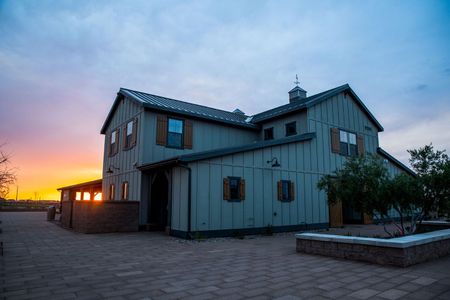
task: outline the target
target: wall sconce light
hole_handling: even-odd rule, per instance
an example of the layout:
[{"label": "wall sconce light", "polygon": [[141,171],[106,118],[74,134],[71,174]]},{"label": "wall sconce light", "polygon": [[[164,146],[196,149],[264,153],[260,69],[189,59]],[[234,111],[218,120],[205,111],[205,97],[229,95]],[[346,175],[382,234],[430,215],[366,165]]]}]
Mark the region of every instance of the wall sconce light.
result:
[{"label": "wall sconce light", "polygon": [[113,166],[115,165],[110,165],[107,171],[106,172],[107,174],[111,174],[115,171],[112,170],[120,170],[120,168]]},{"label": "wall sconce light", "polygon": [[278,163],[278,161],[276,157],[271,158],[273,159],[267,161],[268,165],[270,163],[272,163],[272,167],[278,167],[282,166]]}]

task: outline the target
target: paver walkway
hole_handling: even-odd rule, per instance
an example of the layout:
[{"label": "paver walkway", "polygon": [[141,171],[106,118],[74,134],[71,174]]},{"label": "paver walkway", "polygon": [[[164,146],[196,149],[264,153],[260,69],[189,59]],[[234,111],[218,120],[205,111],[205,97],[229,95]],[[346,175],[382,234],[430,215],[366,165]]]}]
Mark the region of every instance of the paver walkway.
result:
[{"label": "paver walkway", "polygon": [[45,220],[45,213],[0,213],[3,232],[0,236],[4,243],[4,256],[0,258],[0,292],[3,299],[163,299],[238,299],[242,298],[265,299],[421,299],[450,299],[450,257],[403,269],[296,253],[294,234],[283,234],[270,237],[257,237],[243,239],[215,239],[202,242],[186,241],[154,233],[143,232],[126,234],[108,234],[88,235],[71,232]]}]

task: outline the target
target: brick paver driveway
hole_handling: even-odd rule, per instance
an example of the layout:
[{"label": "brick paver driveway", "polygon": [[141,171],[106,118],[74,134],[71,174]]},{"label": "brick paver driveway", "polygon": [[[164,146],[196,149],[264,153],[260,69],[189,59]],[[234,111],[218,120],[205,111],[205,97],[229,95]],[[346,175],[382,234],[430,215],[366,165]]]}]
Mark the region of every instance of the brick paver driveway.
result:
[{"label": "brick paver driveway", "polygon": [[168,299],[183,298],[198,299],[217,298],[236,299],[240,298],[317,299],[450,299],[450,257],[403,269],[295,253],[295,241],[292,234],[239,239],[215,239],[202,242],[185,241],[155,233],[108,234],[94,235],[77,234],[45,221],[45,213],[0,213],[3,232],[0,236],[4,243],[4,255],[1,259],[0,288],[2,297],[8,299],[40,298],[45,299],[68,299],[72,298],[91,299],[105,298],[112,299]]}]

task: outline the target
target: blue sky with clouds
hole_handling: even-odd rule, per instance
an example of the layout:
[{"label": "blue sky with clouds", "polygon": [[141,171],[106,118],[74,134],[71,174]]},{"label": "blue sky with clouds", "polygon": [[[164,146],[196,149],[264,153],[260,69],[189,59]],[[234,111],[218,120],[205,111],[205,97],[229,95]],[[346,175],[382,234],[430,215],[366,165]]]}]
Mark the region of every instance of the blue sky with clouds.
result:
[{"label": "blue sky with clouds", "polygon": [[249,115],[286,103],[297,72],[303,88],[311,95],[348,82],[386,129],[380,136],[381,145],[406,163],[408,155],[405,150],[432,142],[439,148],[450,148],[450,1],[159,1],[26,1],[0,1],[0,135],[19,156],[30,146],[43,156],[51,145],[62,145],[59,150],[68,155],[81,151],[92,154],[92,161],[101,160],[102,140],[99,130],[119,88],[124,87],[194,102],[228,110],[238,107]]}]

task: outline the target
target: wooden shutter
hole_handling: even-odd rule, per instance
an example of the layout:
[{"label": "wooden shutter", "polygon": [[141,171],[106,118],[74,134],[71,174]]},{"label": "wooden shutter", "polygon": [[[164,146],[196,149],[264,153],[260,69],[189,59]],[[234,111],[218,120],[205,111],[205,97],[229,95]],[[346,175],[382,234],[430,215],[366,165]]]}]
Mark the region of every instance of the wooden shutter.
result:
[{"label": "wooden shutter", "polygon": [[331,151],[334,153],[339,153],[340,151],[340,144],[339,129],[337,128],[331,128]]},{"label": "wooden shutter", "polygon": [[157,118],[156,140],[156,144],[165,146],[167,143],[167,116],[163,115],[158,115]]},{"label": "wooden shutter", "polygon": [[364,155],[365,151],[364,138],[364,136],[359,134],[357,136],[357,150],[359,155]]},{"label": "wooden shutter", "polygon": [[278,200],[282,201],[280,200],[282,200],[282,194],[283,196],[282,189],[282,181],[278,181],[277,184],[277,194]]},{"label": "wooden shutter", "polygon": [[138,125],[137,127],[138,122],[138,118],[135,118],[133,121],[133,129],[131,141],[131,145],[130,145],[131,147],[136,145],[137,139],[137,131]]},{"label": "wooden shutter", "polygon": [[192,121],[188,120],[185,120],[184,123],[184,148],[188,149],[192,149],[193,145],[193,126]]},{"label": "wooden shutter", "polygon": [[290,182],[290,187],[289,185],[290,191],[290,199],[292,202],[295,198],[295,183],[291,181]]},{"label": "wooden shutter", "polygon": [[125,149],[129,148],[130,146],[131,145],[127,145],[127,127],[128,121],[123,127],[123,137],[122,148]]},{"label": "wooden shutter", "polygon": [[110,141],[111,137],[111,133],[106,135],[105,134],[106,150],[105,148],[107,156],[109,157],[111,156]]},{"label": "wooden shutter", "polygon": [[229,180],[228,178],[224,178],[223,181],[223,199],[225,200],[229,200],[230,198],[230,187]]},{"label": "wooden shutter", "polygon": [[240,179],[240,191],[239,195],[240,200],[245,200],[245,181],[244,179]]}]

